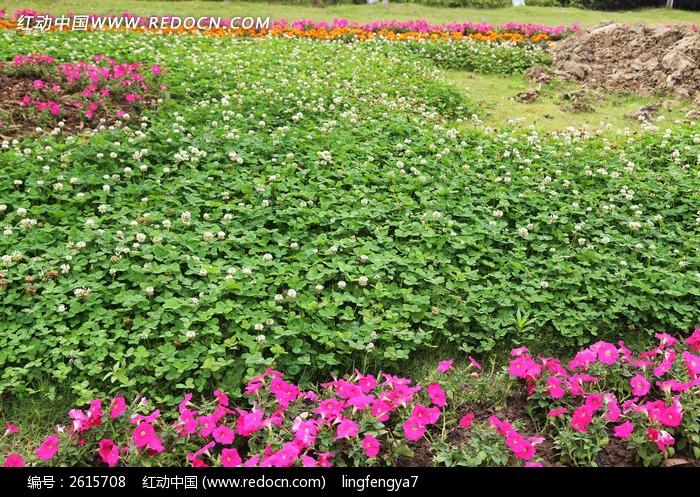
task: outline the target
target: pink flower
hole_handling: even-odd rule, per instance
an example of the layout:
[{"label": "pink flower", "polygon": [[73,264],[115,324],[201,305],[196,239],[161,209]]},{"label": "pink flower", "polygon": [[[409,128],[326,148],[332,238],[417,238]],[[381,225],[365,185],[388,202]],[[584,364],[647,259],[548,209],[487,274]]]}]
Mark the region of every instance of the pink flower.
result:
[{"label": "pink flower", "polygon": [[530,356],[526,355],[520,355],[510,362],[508,370],[510,376],[521,378],[525,378],[529,373],[529,371],[537,366],[535,362]]},{"label": "pink flower", "polygon": [[15,433],[20,433],[20,428],[15,425],[11,423],[7,422],[5,424],[6,430],[5,435],[7,435]]},{"label": "pink flower", "polygon": [[468,356],[468,360],[470,361],[470,365],[474,367],[475,369],[480,370],[481,370],[481,364],[477,361],[471,356]]},{"label": "pink flower", "polygon": [[110,413],[111,419],[115,419],[125,412],[126,408],[126,402],[124,396],[116,396],[112,401],[110,407]]},{"label": "pink flower", "polygon": [[235,434],[234,430],[224,425],[220,425],[213,430],[212,434],[215,441],[223,445],[229,445],[234,442]]},{"label": "pink flower", "polygon": [[518,433],[514,431],[511,431],[506,438],[506,443],[515,456],[526,461],[532,459],[535,454],[535,449],[533,445]]},{"label": "pink flower", "polygon": [[217,388],[213,393],[217,400],[218,405],[224,407],[228,407],[229,403],[229,399],[227,395]]},{"label": "pink flower", "polygon": [[392,405],[384,401],[378,399],[373,401],[371,407],[370,411],[373,416],[377,418],[378,421],[384,422],[388,420],[392,411]]},{"label": "pink flower", "polygon": [[345,418],[338,424],[336,434],[335,440],[346,438],[356,438],[359,432],[359,427],[356,423],[349,419]]},{"label": "pink flower", "polygon": [[281,406],[286,407],[299,396],[300,390],[297,386],[285,381],[280,377],[276,377],[271,380],[269,390],[275,397],[277,401]]},{"label": "pink flower", "polygon": [[543,464],[540,462],[535,462],[529,461],[524,464],[524,467],[528,467],[532,468],[537,467],[543,467]]},{"label": "pink flower", "polygon": [[606,342],[601,342],[598,348],[597,355],[598,361],[605,365],[610,365],[614,364],[617,360],[618,354],[618,350],[613,344]]},{"label": "pink flower", "polygon": [[632,390],[633,395],[638,396],[644,396],[649,392],[650,388],[650,384],[644,376],[638,374],[631,378],[630,383]]},{"label": "pink flower", "polygon": [[163,70],[161,66],[157,64],[155,64],[150,67],[150,72],[155,75],[157,75],[161,74]]},{"label": "pink flower", "polygon": [[659,421],[665,426],[670,427],[677,427],[681,424],[683,417],[681,409],[679,404],[675,404],[671,406],[664,408],[661,412],[659,417]]},{"label": "pink flower", "polygon": [[403,423],[403,429],[404,435],[406,439],[411,441],[415,441],[419,439],[424,435],[426,430],[424,425],[422,425],[416,418],[410,417]]},{"label": "pink flower", "polygon": [[376,378],[372,375],[363,375],[359,374],[358,378],[357,383],[362,393],[367,394],[371,392],[375,388],[377,383]]},{"label": "pink flower", "polygon": [[25,465],[24,459],[21,455],[14,453],[9,453],[6,457],[3,463],[3,467],[7,468],[12,467],[24,467]]},{"label": "pink flower", "polygon": [[133,436],[137,447],[142,448],[146,447],[157,452],[162,452],[162,445],[160,440],[157,436],[154,427],[148,422],[142,422],[133,430]]},{"label": "pink flower", "polygon": [[675,443],[674,437],[667,432],[662,430],[660,431],[653,428],[648,428],[647,435],[649,440],[656,443],[657,447],[660,452],[666,452],[667,448]]},{"label": "pink flower", "polygon": [[633,432],[634,428],[634,424],[629,421],[625,421],[625,422],[615,426],[614,429],[614,436],[621,439],[625,440],[629,438]]},{"label": "pink flower", "polygon": [[224,448],[221,453],[221,465],[224,467],[237,467],[243,462],[236,448]]},{"label": "pink flower", "polygon": [[427,388],[428,395],[432,403],[437,406],[442,407],[446,405],[446,395],[444,391],[440,385],[436,383],[431,383]]},{"label": "pink flower", "polygon": [[326,399],[320,402],[319,406],[314,412],[320,415],[323,419],[334,420],[340,417],[344,404],[341,400],[330,398],[332,399]]},{"label": "pink flower", "polygon": [[554,399],[558,399],[562,398],[565,394],[565,390],[562,386],[562,379],[556,376],[552,376],[547,379],[546,386],[546,390],[550,395]]},{"label": "pink flower", "polygon": [[438,372],[440,373],[444,373],[448,371],[452,368],[453,360],[443,360],[439,362],[438,368]]},{"label": "pink flower", "polygon": [[690,352],[684,351],[682,354],[687,369],[690,377],[694,378],[698,375],[700,375],[700,357],[692,354]]},{"label": "pink flower", "polygon": [[685,339],[685,343],[689,346],[691,350],[696,352],[700,351],[700,327],[694,330],[693,334]]},{"label": "pink flower", "polygon": [[58,443],[58,438],[56,435],[46,436],[41,446],[35,452],[36,456],[45,461],[48,461],[54,457],[57,452],[59,448]]},{"label": "pink flower", "polygon": [[102,439],[99,443],[98,453],[101,458],[108,466],[113,467],[118,463],[119,457],[119,448],[112,440],[108,439]]},{"label": "pink flower", "polygon": [[587,405],[583,405],[576,409],[572,415],[571,426],[574,430],[584,433],[587,433],[589,424],[592,422],[593,409]]},{"label": "pink flower", "polygon": [[239,417],[237,420],[237,434],[243,436],[249,436],[264,427],[262,421],[265,413],[261,410],[254,410],[249,413],[243,410],[239,410]]},{"label": "pink flower", "polygon": [[427,425],[436,423],[439,418],[440,414],[440,409],[436,407],[429,408],[423,405],[419,404],[413,408],[411,416],[419,421],[422,425]]},{"label": "pink flower", "polygon": [[295,437],[294,441],[301,447],[310,448],[315,444],[317,435],[319,430],[317,421],[313,419],[304,421],[299,417],[296,417],[292,425],[292,432],[295,433]]},{"label": "pink flower", "polygon": [[44,88],[45,84],[40,80],[34,80],[32,84],[35,89],[40,89]]},{"label": "pink flower", "polygon": [[475,417],[474,413],[470,412],[460,418],[459,423],[458,421],[459,426],[465,429],[468,429],[472,424],[475,418]]},{"label": "pink flower", "polygon": [[559,407],[561,408],[554,408],[549,411],[548,416],[551,417],[558,417],[568,412],[568,409],[564,407]]},{"label": "pink flower", "polygon": [[362,442],[362,446],[364,450],[367,457],[369,458],[373,458],[377,456],[380,450],[380,442],[373,436],[368,434],[364,438]]}]

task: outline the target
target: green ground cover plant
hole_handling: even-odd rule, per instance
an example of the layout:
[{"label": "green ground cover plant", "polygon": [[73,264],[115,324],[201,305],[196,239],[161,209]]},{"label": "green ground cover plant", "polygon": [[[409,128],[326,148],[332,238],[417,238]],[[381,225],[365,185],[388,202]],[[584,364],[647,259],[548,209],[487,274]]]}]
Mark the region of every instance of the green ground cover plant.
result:
[{"label": "green ground cover plant", "polygon": [[101,393],[149,391],[151,396],[173,403],[182,391],[224,388],[235,394],[247,377],[273,366],[302,381],[335,371],[370,370],[401,363],[420,350],[446,344],[472,352],[546,340],[564,350],[604,337],[658,328],[686,332],[698,323],[700,208],[698,201],[700,137],[694,126],[679,126],[614,143],[573,132],[548,140],[531,130],[524,134],[460,126],[480,111],[451,86],[431,60],[380,44],[321,43],[305,40],[238,40],[117,34],[22,36],[14,32],[1,33],[0,58],[7,61],[16,53],[45,53],[61,61],[85,60],[96,54],[162,67],[166,92],[157,110],[72,139],[54,135],[2,144],[2,190],[0,392],[53,395],[57,385],[67,385],[82,403]]}]

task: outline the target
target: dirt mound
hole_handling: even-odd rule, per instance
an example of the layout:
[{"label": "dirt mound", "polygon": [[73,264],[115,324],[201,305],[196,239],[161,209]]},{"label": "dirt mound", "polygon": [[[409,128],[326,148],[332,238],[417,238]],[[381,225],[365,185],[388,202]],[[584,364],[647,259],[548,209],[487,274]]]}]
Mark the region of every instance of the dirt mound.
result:
[{"label": "dirt mound", "polygon": [[587,85],[625,93],[635,93],[641,95],[652,95],[660,93],[674,93],[682,97],[692,98],[700,94],[700,34],[687,26],[681,25],[670,27],[663,26],[603,24],[581,35],[567,38],[553,45],[551,49],[554,67],[558,74]]}]

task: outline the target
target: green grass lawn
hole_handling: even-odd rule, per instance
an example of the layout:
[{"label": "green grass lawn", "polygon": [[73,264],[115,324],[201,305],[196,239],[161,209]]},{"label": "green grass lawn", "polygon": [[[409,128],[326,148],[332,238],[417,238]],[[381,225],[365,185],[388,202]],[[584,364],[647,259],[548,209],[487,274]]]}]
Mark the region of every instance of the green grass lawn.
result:
[{"label": "green grass lawn", "polygon": [[497,23],[514,22],[531,22],[553,25],[579,22],[584,25],[594,25],[602,21],[661,23],[700,22],[700,13],[679,10],[647,9],[623,12],[604,12],[571,8],[531,7],[492,9],[458,8],[441,8],[412,4],[393,4],[387,7],[379,5],[343,5],[318,8],[309,6],[273,4],[259,2],[165,1],[121,0],[97,0],[87,3],[80,0],[4,0],[0,4],[10,12],[20,8],[30,8],[59,14],[71,11],[79,13],[115,13],[127,11],[139,14],[151,14],[234,16],[269,16],[273,18],[309,18],[317,20],[330,20],[334,18],[347,18],[358,21],[427,19],[435,23],[455,21],[473,21]]},{"label": "green grass lawn", "polygon": [[685,117],[689,103],[681,100],[670,98],[627,96],[623,95],[591,95],[585,98],[591,109],[585,112],[574,112],[567,108],[566,93],[578,90],[578,85],[557,80],[542,87],[540,97],[533,102],[527,103],[517,99],[516,95],[537,85],[527,82],[522,75],[494,75],[480,74],[464,71],[448,71],[447,76],[449,81],[462,91],[467,97],[476,103],[481,111],[480,117],[487,125],[499,128],[510,126],[525,127],[533,125],[541,132],[561,131],[569,127],[579,129],[585,126],[594,129],[610,125],[606,135],[612,135],[627,127],[633,132],[640,130],[641,122],[630,117],[643,106],[665,102],[655,117],[657,125],[664,126]]}]

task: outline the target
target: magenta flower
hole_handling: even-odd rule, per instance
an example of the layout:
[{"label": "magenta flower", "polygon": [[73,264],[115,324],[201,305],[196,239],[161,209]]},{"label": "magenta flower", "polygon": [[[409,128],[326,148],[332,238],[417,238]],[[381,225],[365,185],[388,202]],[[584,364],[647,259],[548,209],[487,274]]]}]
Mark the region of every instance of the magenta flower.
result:
[{"label": "magenta flower", "polygon": [[239,410],[239,416],[236,427],[238,435],[245,436],[249,436],[261,429],[263,425],[262,421],[265,413],[261,410],[254,410],[249,413],[243,410]]},{"label": "magenta flower", "polygon": [[565,394],[565,390],[562,386],[563,382],[562,379],[556,376],[552,376],[547,379],[546,385],[545,389],[550,395],[553,399],[558,399],[562,398]]},{"label": "magenta flower", "polygon": [[13,424],[9,422],[5,423],[6,430],[5,435],[7,435],[15,433],[20,433],[20,428]]},{"label": "magenta flower", "polygon": [[346,418],[341,420],[341,422],[337,426],[336,436],[333,440],[337,440],[345,438],[356,438],[359,432],[359,427],[356,423],[349,419]]},{"label": "magenta flower", "polygon": [[415,441],[419,439],[424,435],[426,430],[425,426],[420,423],[416,418],[410,417],[403,424],[403,429],[404,435],[406,439],[411,441]]},{"label": "magenta flower", "polygon": [[99,443],[98,453],[101,458],[108,466],[113,467],[118,463],[119,457],[119,448],[112,440],[108,439],[102,439]]},{"label": "magenta flower", "polygon": [[613,344],[605,342],[601,342],[598,348],[597,355],[598,361],[605,365],[610,365],[614,364],[617,360],[618,355],[619,351]]},{"label": "magenta flower", "polygon": [[629,438],[633,432],[634,428],[634,424],[630,421],[626,421],[614,427],[614,436],[621,439],[625,440]]},{"label": "magenta flower", "polygon": [[223,445],[229,445],[234,442],[235,434],[234,430],[224,425],[220,425],[213,430],[212,434],[215,441]]},{"label": "magenta flower", "polygon": [[443,360],[439,362],[438,368],[438,372],[440,373],[444,373],[448,371],[452,368],[453,362],[453,360]]},{"label": "magenta flower", "polygon": [[134,429],[133,434],[136,446],[139,448],[149,447],[147,448],[159,447],[160,441],[157,436],[154,428],[149,422],[142,422]]},{"label": "magenta flower", "polygon": [[685,339],[685,343],[689,346],[692,351],[696,352],[700,351],[700,327],[694,330],[693,334]]},{"label": "magenta flower", "polygon": [[112,401],[110,407],[110,413],[111,419],[115,419],[125,412],[126,408],[126,402],[124,396],[116,396]]},{"label": "magenta flower", "polygon": [[366,455],[369,458],[373,458],[377,456],[380,450],[380,442],[373,436],[368,434],[363,438],[362,445]]},{"label": "magenta flower", "polygon": [[638,396],[643,396],[647,394],[650,389],[650,384],[644,376],[638,374],[631,378],[630,383],[632,390],[633,395]]},{"label": "magenta flower", "polygon": [[241,465],[242,460],[236,448],[224,448],[221,453],[221,465],[224,467],[236,467]]},{"label": "magenta flower", "polygon": [[558,417],[568,412],[568,409],[564,407],[559,407],[561,408],[554,408],[549,411],[548,414],[549,417]]},{"label": "magenta flower", "polygon": [[25,463],[24,459],[21,455],[14,453],[9,453],[6,457],[3,463],[3,467],[7,468],[12,467],[24,467]]},{"label": "magenta flower", "polygon": [[416,419],[422,424],[425,425],[433,424],[437,422],[439,418],[440,414],[440,409],[436,407],[429,408],[423,405],[419,404],[415,406],[414,405],[411,416]]},{"label": "magenta flower", "polygon": [[571,424],[571,428],[575,430],[583,433],[587,433],[589,424],[592,422],[592,418],[594,410],[590,406],[584,405],[575,410],[572,416]]},{"label": "magenta flower", "polygon": [[49,461],[54,457],[57,452],[59,448],[58,442],[58,438],[56,435],[46,436],[41,446],[35,451],[36,456],[45,461]]},{"label": "magenta flower", "polygon": [[440,385],[436,383],[431,383],[427,388],[428,395],[432,403],[437,406],[442,407],[446,405],[446,395],[444,391]]},{"label": "magenta flower", "polygon": [[665,426],[674,428],[680,426],[682,421],[683,417],[682,411],[679,404],[677,405],[675,404],[671,406],[662,409],[659,417],[659,421]]},{"label": "magenta flower", "polygon": [[461,417],[458,423],[461,428],[468,429],[472,424],[475,418],[475,417],[474,413],[470,412]]},{"label": "magenta flower", "polygon": [[470,361],[470,365],[474,367],[475,369],[480,370],[481,370],[481,364],[477,361],[471,356],[468,356],[468,360]]}]

